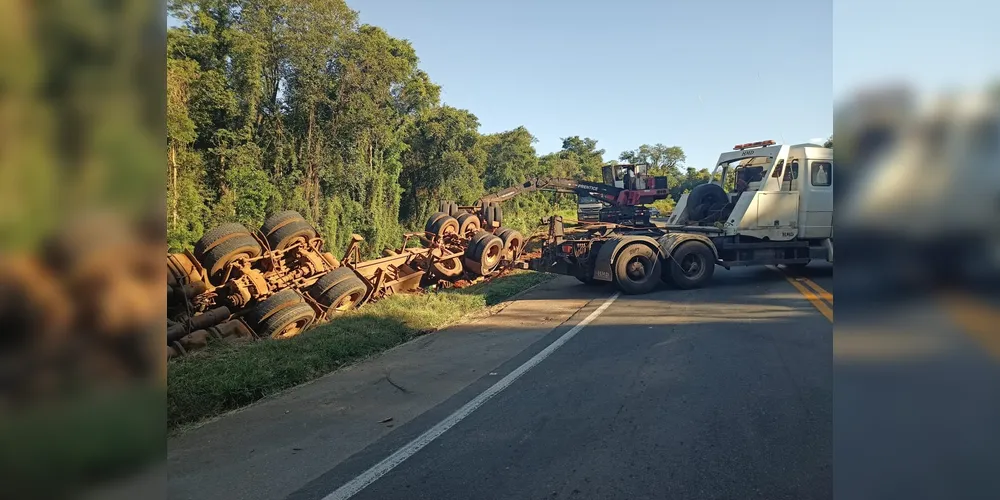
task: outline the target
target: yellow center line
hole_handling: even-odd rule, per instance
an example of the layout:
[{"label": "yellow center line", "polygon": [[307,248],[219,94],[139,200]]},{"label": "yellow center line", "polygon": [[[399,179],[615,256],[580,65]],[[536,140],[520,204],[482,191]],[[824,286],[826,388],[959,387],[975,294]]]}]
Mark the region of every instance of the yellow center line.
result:
[{"label": "yellow center line", "polygon": [[827,302],[831,305],[833,305],[833,295],[829,292],[824,289],[819,285],[813,281],[807,278],[803,277],[795,277],[796,280],[805,284],[815,292],[819,297]]},{"label": "yellow center line", "polygon": [[943,301],[955,322],[959,324],[967,333],[987,349],[995,357],[1000,358],[1000,317],[1000,311],[983,302],[970,296],[951,293],[943,296]]},{"label": "yellow center line", "polygon": [[[834,321],[832,309],[818,296],[811,290],[797,281],[792,277],[788,275],[781,270],[773,266],[767,266],[771,269],[779,273],[809,301],[812,305],[832,323]],[[830,299],[832,304],[832,295]]]}]

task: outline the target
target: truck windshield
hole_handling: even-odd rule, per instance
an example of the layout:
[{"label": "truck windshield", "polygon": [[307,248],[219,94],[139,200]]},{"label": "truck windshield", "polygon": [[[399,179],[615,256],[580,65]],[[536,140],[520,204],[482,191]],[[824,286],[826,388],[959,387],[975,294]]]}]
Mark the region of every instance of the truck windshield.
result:
[{"label": "truck windshield", "polygon": [[601,202],[595,198],[588,196],[581,196],[580,198],[579,196],[578,204],[582,205],[589,204],[597,204]]}]

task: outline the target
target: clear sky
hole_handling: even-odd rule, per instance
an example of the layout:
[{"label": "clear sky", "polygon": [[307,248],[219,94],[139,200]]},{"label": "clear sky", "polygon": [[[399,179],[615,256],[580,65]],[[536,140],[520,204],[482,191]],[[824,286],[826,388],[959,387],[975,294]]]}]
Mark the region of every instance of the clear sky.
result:
[{"label": "clear sky", "polygon": [[792,144],[829,136],[832,131],[832,0],[772,0],[749,2],[738,0],[543,0],[346,0],[359,13],[362,22],[383,27],[390,35],[410,40],[430,77],[443,87],[442,98],[446,104],[470,110],[479,117],[484,134],[524,126],[540,140],[535,146],[541,154],[560,149],[561,137],[576,135],[595,138],[609,160],[646,142],[682,146],[692,167],[710,168],[720,153],[738,143],[769,139]]},{"label": "clear sky", "polygon": [[879,82],[904,82],[923,92],[979,87],[1000,80],[1000,30],[997,23],[1000,18],[1000,2],[987,0],[910,0],[902,1],[880,0],[835,0],[834,5],[834,95],[838,102],[860,84]]},{"label": "clear sky", "polygon": [[766,0],[622,0],[615,2],[588,0],[347,0],[364,22],[381,26],[394,36],[410,40],[421,59],[421,65],[443,89],[444,102],[474,111],[487,134],[524,125],[540,140],[536,147],[542,154],[559,149],[561,136],[578,135],[596,138],[609,159],[640,144],[660,142],[685,148],[690,166],[710,167],[719,153],[736,143],[768,139],[792,143],[830,135],[832,105],[863,85],[885,82],[904,82],[926,92],[981,85],[1000,79],[1000,30],[996,29],[1000,3],[980,0]]}]

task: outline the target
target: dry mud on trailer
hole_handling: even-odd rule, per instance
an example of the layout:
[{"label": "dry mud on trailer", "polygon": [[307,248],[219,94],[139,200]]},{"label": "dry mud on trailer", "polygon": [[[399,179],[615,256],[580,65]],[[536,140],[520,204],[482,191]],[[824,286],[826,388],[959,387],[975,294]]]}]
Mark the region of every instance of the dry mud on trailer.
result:
[{"label": "dry mud on trailer", "polygon": [[[168,295],[167,339],[169,357],[175,357],[206,346],[212,340],[233,339],[289,338],[345,312],[398,293],[410,292],[433,285],[469,281],[493,276],[512,265],[520,255],[524,240],[519,232],[496,225],[484,230],[480,221],[436,212],[427,222],[425,232],[407,234],[399,249],[385,249],[379,259],[362,260],[360,248],[363,238],[355,234],[341,260],[324,249],[324,242],[315,229],[296,211],[284,211],[269,217],[258,231],[251,231],[241,224],[226,223],[207,231],[192,251],[167,255]],[[408,247],[412,240],[419,240],[421,247]]]}]

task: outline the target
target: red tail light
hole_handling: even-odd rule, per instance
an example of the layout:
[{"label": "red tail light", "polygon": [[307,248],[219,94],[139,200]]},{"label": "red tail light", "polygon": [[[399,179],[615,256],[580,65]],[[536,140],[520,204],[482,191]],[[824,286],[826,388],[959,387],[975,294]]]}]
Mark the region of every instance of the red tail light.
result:
[{"label": "red tail light", "polygon": [[561,247],[562,252],[566,254],[570,254],[573,253],[573,249],[574,249],[573,245],[567,244]]}]

